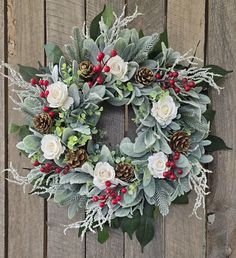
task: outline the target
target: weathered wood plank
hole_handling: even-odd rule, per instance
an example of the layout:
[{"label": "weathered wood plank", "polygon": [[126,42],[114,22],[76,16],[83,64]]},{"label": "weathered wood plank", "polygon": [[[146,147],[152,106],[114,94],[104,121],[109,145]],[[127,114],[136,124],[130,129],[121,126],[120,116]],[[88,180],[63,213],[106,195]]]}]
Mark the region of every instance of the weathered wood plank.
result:
[{"label": "weathered wood plank", "polygon": [[[0,77],[0,100],[2,104],[1,108],[0,121],[0,137],[1,141],[0,146],[0,170],[4,169],[5,165],[6,157],[5,159],[6,152],[5,148],[6,140],[5,124],[7,119],[6,112],[5,107],[6,109],[5,102],[6,104],[5,93],[5,83],[4,78]],[[1,178],[0,181],[0,258],[4,258],[5,254],[5,199],[6,201],[5,192],[5,184],[6,186],[5,180]],[[4,60],[5,58],[5,38],[6,36],[4,31],[5,23],[5,15],[7,15],[3,12],[5,11],[4,1],[2,0],[0,2],[0,33],[2,36],[0,40],[0,60]],[[4,178],[5,175],[0,175]]]},{"label": "weathered wood plank", "polygon": [[[73,26],[78,26],[82,27],[85,17],[85,8],[83,0],[70,0],[72,1],[62,0],[59,1],[55,0],[46,0],[46,16],[47,42],[53,42],[59,45],[63,49],[64,44],[70,43],[70,38]],[[72,221],[69,221],[67,214],[67,208],[60,207],[51,201],[48,204],[48,242],[47,251],[48,257],[53,258],[63,258],[67,256],[73,258],[81,258],[85,256],[85,242],[81,242],[78,238],[75,230],[68,231],[66,237],[64,234],[62,225],[72,223]],[[78,220],[82,218],[84,214],[81,214],[80,218],[74,220]]]},{"label": "weathered wood plank", "polygon": [[[235,202],[236,190],[235,186],[236,182],[235,174],[236,160],[235,162],[236,148],[236,130],[235,132],[236,118],[235,106],[236,100],[235,85],[236,75],[235,71],[225,80],[219,83],[226,88],[219,95],[212,90],[213,109],[217,111],[213,129],[213,133],[223,138],[233,149],[232,151],[221,151],[214,155],[215,160],[210,168],[214,173],[209,175],[210,183],[210,189],[211,193],[208,198],[207,204],[207,213],[211,216],[207,225],[207,257],[210,258],[236,257],[236,223],[235,219],[236,215],[236,209]],[[229,1],[209,0],[208,17],[207,58],[207,63],[213,63],[230,70],[235,70],[236,58],[236,19],[235,15],[236,3],[234,0]]]},{"label": "weathered wood plank", "polygon": [[[201,258],[205,257],[205,218],[203,212],[199,213],[203,220],[198,220],[194,217],[189,218],[188,215],[192,213],[193,204],[195,200],[195,195],[193,192],[190,196],[190,203],[187,205],[173,205],[168,216],[165,218],[165,258],[185,258],[192,257]],[[167,21],[167,28],[169,39],[169,45],[176,50],[184,53],[191,49],[195,50],[200,40],[200,43],[197,52],[197,56],[203,59],[204,57],[204,51],[205,5],[205,0],[196,1],[192,0],[191,1],[179,0],[180,1],[172,0],[168,0]]]},{"label": "weathered wood plank", "polygon": [[[143,16],[139,16],[136,20],[134,20],[130,26],[135,27],[137,30],[142,29],[145,35],[148,35],[155,32],[160,33],[164,30],[165,22],[165,0],[152,1],[151,4],[147,5],[147,2],[139,0],[140,1],[128,0],[128,14],[131,14],[135,9],[135,5],[137,4],[139,8],[139,12],[143,13]],[[141,249],[139,244],[136,239],[130,240],[126,234],[125,239],[125,257],[131,257],[144,258],[155,257],[157,256],[161,258],[164,257],[164,221],[162,216],[159,216],[156,221],[155,226],[155,237],[151,243],[146,246],[143,253],[141,253]],[[135,131],[135,127],[131,119],[134,117],[133,111],[129,110],[128,117],[128,136],[132,139],[134,139],[136,134]]]},{"label": "weathered wood plank", "polygon": [[[9,183],[8,186],[8,240],[8,258],[18,257],[31,258],[31,257],[42,258],[44,254],[43,246],[44,246],[44,200],[33,196],[28,196],[22,192],[22,188],[15,184]],[[44,57],[42,46],[44,42],[44,8],[43,1],[33,0],[24,0],[20,1],[14,0],[7,1],[8,21],[8,62],[14,65],[21,63],[27,65],[37,66],[37,60],[43,61]],[[21,167],[31,167],[28,159],[21,157],[15,147],[17,140],[15,136],[11,135],[9,138],[8,147],[9,161],[13,161],[14,167],[23,172]],[[12,110],[13,104],[9,98],[9,122],[24,124],[23,115],[18,112]]]},{"label": "weathered wood plank", "polygon": [[[110,230],[110,238],[106,243],[102,245],[97,242],[96,236],[89,232],[86,237],[86,257],[90,258],[91,257],[97,258],[100,257],[114,257],[119,258],[123,257],[123,232],[116,230]],[[100,123],[100,127],[107,132],[107,138],[106,143],[109,147],[113,147],[120,142],[124,135],[124,108],[120,107],[113,107],[109,105],[105,104],[104,109]],[[110,3],[117,14],[119,14],[123,8],[124,2],[123,0],[115,1],[93,0],[86,1],[86,20],[88,25],[92,20],[102,9],[104,4]]]}]

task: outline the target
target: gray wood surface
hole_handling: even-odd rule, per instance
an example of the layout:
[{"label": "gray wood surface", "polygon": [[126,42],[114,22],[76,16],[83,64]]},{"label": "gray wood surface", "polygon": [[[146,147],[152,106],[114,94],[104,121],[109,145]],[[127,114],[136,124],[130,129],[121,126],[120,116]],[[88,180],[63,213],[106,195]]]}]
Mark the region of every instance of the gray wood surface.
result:
[{"label": "gray wood surface", "polygon": [[[217,111],[215,123],[212,131],[226,140],[233,150],[226,152],[218,152],[215,156],[215,160],[210,168],[215,172],[209,178],[211,194],[207,199],[206,215],[202,209],[200,213],[202,220],[198,220],[194,217],[188,218],[196,195],[190,194],[190,205],[172,205],[170,213],[164,220],[160,215],[156,222],[156,237],[146,248],[143,255],[136,239],[132,241],[120,231],[114,230],[110,231],[111,239],[103,245],[97,242],[96,235],[88,234],[84,242],[78,239],[76,230],[68,231],[68,235],[64,237],[62,224],[66,224],[84,217],[83,211],[72,221],[67,220],[67,210],[50,202],[46,203],[42,199],[24,194],[21,187],[0,180],[0,258],[60,258],[64,257],[77,258],[105,258],[109,257],[122,258],[147,258],[151,257],[166,258],[236,258],[236,208],[235,200],[236,196],[235,183],[235,138],[236,113],[234,110],[236,97],[234,81],[236,77],[234,72],[224,81],[225,90],[219,95],[213,91],[213,108]],[[115,11],[119,14],[126,2],[128,14],[132,13],[136,4],[144,15],[131,24],[138,29],[142,29],[147,34],[154,32],[160,32],[167,26],[170,46],[179,51],[184,52],[192,48],[194,52],[198,44],[197,55],[208,63],[215,63],[230,70],[235,68],[236,62],[236,0],[221,1],[217,0],[111,0],[0,0],[0,60],[7,58],[9,63],[15,66],[19,63],[33,66],[37,66],[37,60],[44,62],[43,44],[48,41],[58,43],[61,47],[70,40],[72,27],[77,25],[81,27],[85,19],[88,25],[103,7],[104,3],[111,3]],[[24,120],[22,115],[12,110],[13,104],[6,96],[10,94],[4,89],[4,79],[0,77],[0,99],[2,104],[0,122],[0,170],[4,169],[5,163],[13,162],[15,167],[25,173],[22,168],[31,166],[28,160],[20,155],[15,146],[17,139],[15,135],[10,135],[7,139],[7,124],[12,122],[23,124]],[[131,122],[132,114],[128,109],[105,105],[102,120],[100,126],[107,131],[107,143],[110,147],[116,145],[126,134],[134,139],[135,127]]]},{"label": "gray wood surface", "polygon": [[236,2],[233,0],[226,2],[217,0],[209,1],[208,14],[207,62],[217,64],[224,67],[229,70],[234,70],[234,72],[227,77],[223,84],[225,88],[220,95],[212,91],[213,103],[213,109],[217,110],[216,116],[214,124],[213,133],[223,137],[225,140],[233,149],[232,151],[220,151],[215,156],[215,160],[210,168],[215,172],[209,176],[211,188],[210,189],[212,193],[208,197],[208,205],[207,212],[208,216],[207,233],[207,257],[210,258],[236,257],[236,203],[235,199],[236,193],[235,182],[236,184],[235,172],[236,162],[235,158],[236,152],[236,132],[235,128],[236,122],[235,102],[236,98],[235,85],[236,75],[235,70],[236,60],[236,17],[234,13],[236,9]]}]

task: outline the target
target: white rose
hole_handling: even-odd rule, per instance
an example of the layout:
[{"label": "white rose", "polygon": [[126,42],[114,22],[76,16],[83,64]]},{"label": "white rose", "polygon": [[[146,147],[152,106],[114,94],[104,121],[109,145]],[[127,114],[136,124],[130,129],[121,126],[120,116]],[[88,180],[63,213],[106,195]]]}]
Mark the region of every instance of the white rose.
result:
[{"label": "white rose", "polygon": [[64,111],[68,110],[73,103],[74,102],[73,98],[68,96],[68,90],[67,85],[62,82],[58,81],[48,86],[47,89],[49,93],[47,97],[47,101],[49,102],[49,106],[53,108],[56,108],[61,107]]},{"label": "white rose", "polygon": [[48,134],[43,137],[41,141],[41,149],[45,158],[50,160],[55,159],[59,159],[59,156],[63,153],[65,149],[62,145],[59,137],[58,137],[54,135]]},{"label": "white rose", "polygon": [[105,182],[107,181],[111,181],[113,184],[115,180],[115,171],[114,169],[109,163],[105,162],[98,162],[95,167],[94,171],[94,175],[93,184],[97,187],[102,190],[105,189]]},{"label": "white rose", "polygon": [[172,97],[168,95],[166,96],[161,98],[158,102],[154,102],[151,111],[152,116],[153,116],[162,127],[165,127],[171,123],[174,118],[176,118],[177,114],[178,107],[176,105]]},{"label": "white rose", "polygon": [[163,173],[168,170],[166,166],[166,162],[168,161],[168,157],[162,152],[157,152],[159,153],[155,153],[151,156],[149,156],[148,161],[148,166],[151,176],[152,174],[154,178],[164,178]]},{"label": "white rose", "polygon": [[111,58],[110,58],[107,64],[110,68],[110,72],[114,75],[119,79],[122,80],[124,79],[126,74],[128,70],[128,62],[124,62],[124,61],[120,56],[116,56]]}]

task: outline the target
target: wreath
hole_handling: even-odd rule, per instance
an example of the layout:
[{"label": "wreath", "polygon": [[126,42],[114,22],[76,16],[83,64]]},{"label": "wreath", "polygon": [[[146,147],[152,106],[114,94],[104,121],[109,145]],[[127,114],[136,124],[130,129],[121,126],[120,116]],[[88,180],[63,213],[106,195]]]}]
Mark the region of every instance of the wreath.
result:
[{"label": "wreath", "polygon": [[[92,21],[89,34],[85,25],[82,31],[77,27],[73,29],[72,44],[65,46],[65,55],[57,45],[49,43],[44,46],[49,66],[37,69],[19,65],[19,74],[7,64],[1,64],[9,70],[9,81],[18,87],[11,89],[18,98],[12,97],[17,109],[26,114],[26,124],[20,126],[15,124],[10,125],[10,132],[18,132],[21,139],[16,147],[30,159],[33,165],[26,177],[21,176],[11,165],[8,170],[13,175],[13,179],[8,179],[24,186],[32,184],[31,194],[50,199],[62,206],[68,206],[68,215],[70,219],[77,214],[80,207],[85,209],[85,219],[66,226],[65,230],[72,228],[78,229],[82,238],[87,231],[98,232],[98,240],[103,243],[109,236],[107,226],[119,227],[131,237],[134,232],[142,248],[153,239],[155,214],[159,212],[164,216],[168,215],[170,203],[188,203],[188,193],[193,189],[197,195],[192,214],[197,214],[197,209],[204,204],[204,198],[207,193],[207,169],[202,165],[210,162],[214,159],[209,153],[215,150],[228,149],[223,140],[208,133],[215,113],[210,107],[210,99],[207,94],[209,85],[219,92],[220,88],[215,82],[229,72],[215,65],[199,66],[200,60],[189,52],[183,55],[168,47],[167,33],[144,36],[142,31],[127,28],[127,24],[140,15],[137,8],[131,16],[125,17],[125,7],[121,16],[117,17],[110,6],[105,6],[102,12]],[[104,144],[104,131],[99,126],[99,121],[102,115],[105,101],[114,106],[130,106],[134,115],[133,121],[137,127],[135,141],[125,137],[116,148],[111,149]]]}]

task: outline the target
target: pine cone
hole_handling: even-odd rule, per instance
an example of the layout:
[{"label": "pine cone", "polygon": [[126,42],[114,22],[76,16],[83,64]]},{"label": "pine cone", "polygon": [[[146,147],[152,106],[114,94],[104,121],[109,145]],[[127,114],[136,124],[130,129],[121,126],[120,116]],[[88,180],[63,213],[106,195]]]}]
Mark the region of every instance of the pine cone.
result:
[{"label": "pine cone", "polygon": [[140,68],[136,74],[135,78],[136,82],[144,85],[145,86],[146,86],[152,83],[154,79],[154,73],[150,69],[146,67],[141,67],[143,68]]},{"label": "pine cone", "polygon": [[70,150],[66,155],[66,161],[67,165],[68,165],[73,168],[80,167],[81,167],[88,158],[88,156],[85,150],[83,149],[79,149],[75,151]]},{"label": "pine cone", "polygon": [[33,120],[34,128],[39,132],[43,134],[44,134],[48,133],[50,129],[52,126],[52,119],[49,115],[48,113],[41,113],[37,115],[33,118]]},{"label": "pine cone", "polygon": [[190,143],[190,139],[188,134],[186,132],[182,131],[177,131],[179,132],[174,133],[171,138],[170,141],[170,146],[172,150],[180,152],[188,152],[189,147]]},{"label": "pine cone", "polygon": [[91,79],[91,77],[92,77],[94,73],[93,72],[93,64],[89,61],[82,61],[79,65],[79,69],[81,73],[80,72],[80,77],[84,79]]},{"label": "pine cone", "polygon": [[116,174],[116,178],[117,178],[125,182],[129,182],[133,179],[134,179],[135,176],[134,171],[134,167],[131,165],[127,163],[120,163],[116,165],[115,170]]}]

